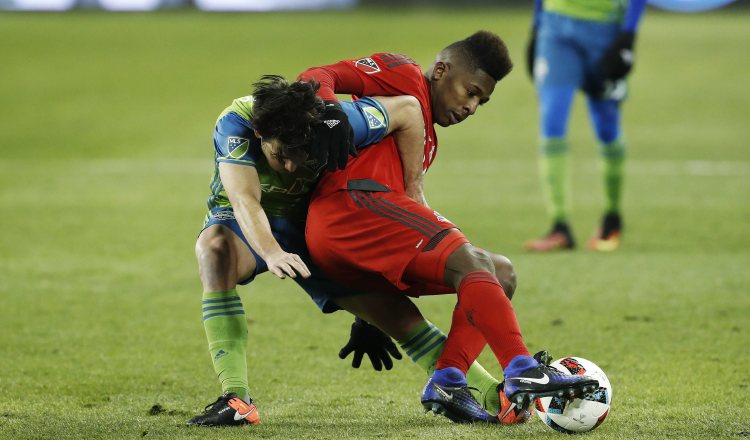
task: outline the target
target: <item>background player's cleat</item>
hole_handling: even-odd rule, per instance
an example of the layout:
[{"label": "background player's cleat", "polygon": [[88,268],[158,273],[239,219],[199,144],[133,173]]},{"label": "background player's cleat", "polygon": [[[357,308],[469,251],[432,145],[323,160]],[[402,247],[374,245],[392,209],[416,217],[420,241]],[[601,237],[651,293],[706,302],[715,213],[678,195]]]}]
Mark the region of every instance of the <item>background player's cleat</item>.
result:
[{"label": "background player's cleat", "polygon": [[504,391],[504,383],[500,383],[497,388],[497,392],[499,396],[500,406],[500,411],[497,416],[499,423],[504,424],[520,424],[528,422],[534,411],[533,407],[529,408],[520,407],[508,399]]},{"label": "background player's cleat", "polygon": [[601,226],[587,243],[587,248],[591,250],[605,252],[613,251],[619,248],[622,229],[622,220],[619,213],[608,213],[603,217]]},{"label": "background player's cleat", "polygon": [[569,250],[575,248],[575,242],[569,225],[565,222],[558,221],[553,226],[549,234],[542,238],[527,241],[524,245],[524,250],[532,252],[548,252],[560,250]]},{"label": "background player's cleat", "polygon": [[477,422],[498,423],[497,417],[485,411],[473,396],[465,381],[465,375],[456,368],[450,367],[435,371],[426,384],[422,394],[421,401],[426,411],[431,411],[436,414],[444,415],[452,421],[459,423],[472,423]]},{"label": "background player's cleat", "polygon": [[256,425],[261,423],[258,411],[252,400],[248,398],[247,402],[241,399],[234,393],[229,393],[221,396],[214,402],[206,406],[203,413],[192,418],[187,423],[187,425],[208,426],[230,426],[245,425],[249,424]]},{"label": "background player's cleat", "polygon": [[537,397],[582,398],[584,394],[595,391],[599,385],[598,380],[586,375],[567,375],[548,365],[549,355],[544,352],[539,352],[533,359],[527,356],[516,356],[505,370],[506,375],[504,390],[510,401],[522,408],[529,408]]}]

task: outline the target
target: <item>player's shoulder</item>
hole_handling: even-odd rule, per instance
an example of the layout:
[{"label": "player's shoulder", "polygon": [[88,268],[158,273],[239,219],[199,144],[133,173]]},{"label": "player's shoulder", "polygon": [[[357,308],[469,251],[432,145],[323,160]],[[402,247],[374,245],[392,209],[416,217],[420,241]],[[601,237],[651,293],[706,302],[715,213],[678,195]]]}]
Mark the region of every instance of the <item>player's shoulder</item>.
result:
[{"label": "player's shoulder", "polygon": [[382,71],[395,69],[400,67],[402,69],[414,69],[421,70],[420,66],[410,57],[404,54],[388,52],[380,52],[369,56],[352,60],[352,62],[355,68],[368,74],[375,74]]},{"label": "player's shoulder", "polygon": [[253,100],[252,96],[246,96],[234,100],[220,115],[216,123],[214,134],[214,144],[217,160],[222,161],[253,165],[260,156],[260,142],[255,136],[251,122]]}]

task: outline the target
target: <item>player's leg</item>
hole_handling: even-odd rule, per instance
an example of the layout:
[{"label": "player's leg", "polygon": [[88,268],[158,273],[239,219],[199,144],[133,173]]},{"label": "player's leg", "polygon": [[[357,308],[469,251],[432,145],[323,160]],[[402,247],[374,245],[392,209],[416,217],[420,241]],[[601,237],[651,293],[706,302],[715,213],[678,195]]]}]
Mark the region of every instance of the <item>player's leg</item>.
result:
[{"label": "player's leg", "polygon": [[222,395],[213,403],[207,406],[205,412],[189,420],[188,425],[230,425],[260,422],[257,410],[249,395],[248,373],[246,360],[248,339],[247,324],[241,299],[236,290],[237,283],[255,272],[256,259],[244,241],[233,231],[228,223],[224,222],[210,225],[202,231],[197,240],[195,249],[203,288],[202,303],[203,322],[211,358],[222,388]]},{"label": "player's leg", "polygon": [[[430,376],[433,372],[438,359],[443,350],[446,335],[432,323],[425,319],[415,304],[408,298],[395,292],[361,294],[333,299],[341,308],[350,312],[379,328],[397,341],[404,352],[424,371]],[[466,374],[467,384],[487,412],[494,414],[505,412],[509,405],[502,390],[501,382],[494,377],[475,360],[470,366]],[[498,254],[488,254],[506,294],[511,299],[516,286],[516,276],[512,264],[508,258]],[[516,423],[526,420],[509,413],[502,421],[508,423]]]},{"label": "player's leg", "polygon": [[609,99],[604,100],[588,97],[589,112],[600,146],[600,152],[605,201],[605,207],[601,225],[587,244],[588,249],[600,251],[610,251],[618,249],[622,230],[621,199],[624,177],[624,166],[626,149],[620,135],[620,101]]},{"label": "player's leg", "polygon": [[583,75],[583,64],[577,49],[569,44],[562,17],[553,15],[544,15],[537,42],[537,55],[534,68],[535,84],[538,96],[540,123],[539,169],[543,190],[546,199],[548,214],[552,223],[552,229],[543,238],[526,242],[524,248],[530,251],[545,252],[560,249],[572,249],[575,245],[569,222],[570,201],[569,148],[567,137],[567,128],[574,96],[581,83]]},{"label": "player's leg", "polygon": [[[535,396],[568,393],[579,395],[596,385],[596,381],[586,377],[569,379],[553,372],[530,356],[521,335],[520,327],[510,302],[496,276],[491,257],[485,252],[455,237],[463,237],[459,231],[454,230],[445,238],[446,246],[437,245],[434,252],[422,252],[409,265],[405,275],[428,281],[429,277],[442,276],[445,285],[455,286],[458,298],[449,335],[435,371],[425,389],[422,399],[425,406],[429,409],[445,412],[453,418],[466,421],[477,421],[482,419],[482,414],[477,411],[477,406],[464,397],[458,406],[450,396],[457,395],[465,396],[465,375],[469,365],[476,359],[486,342],[490,347],[504,370],[506,378],[504,390],[508,398],[525,411]],[[437,270],[442,264],[445,269],[441,272]],[[543,378],[546,382],[538,384]]]}]

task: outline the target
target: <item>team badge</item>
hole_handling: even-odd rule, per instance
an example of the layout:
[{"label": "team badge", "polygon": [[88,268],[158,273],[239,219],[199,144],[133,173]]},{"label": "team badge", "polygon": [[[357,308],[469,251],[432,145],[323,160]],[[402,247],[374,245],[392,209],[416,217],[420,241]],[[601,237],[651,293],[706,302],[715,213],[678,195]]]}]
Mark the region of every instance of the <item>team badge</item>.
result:
[{"label": "team badge", "polygon": [[382,112],[377,109],[373,107],[364,107],[365,114],[367,119],[369,128],[374,129],[380,128],[385,126],[385,119]]},{"label": "team badge", "polygon": [[245,155],[248,151],[249,147],[249,140],[245,138],[229,136],[227,142],[227,147],[228,153],[230,158],[238,159]]},{"label": "team badge", "polygon": [[233,215],[233,210],[220,210],[222,211],[212,212],[210,216],[214,219],[219,220],[234,220],[235,218],[234,213]]},{"label": "team badge", "polygon": [[373,59],[368,57],[369,58],[364,58],[360,59],[355,62],[355,67],[360,70],[368,74],[372,74],[380,72],[380,68],[376,62]]},{"label": "team badge", "polygon": [[433,213],[438,221],[441,222],[448,222],[448,220],[438,212],[437,211],[433,211]]}]

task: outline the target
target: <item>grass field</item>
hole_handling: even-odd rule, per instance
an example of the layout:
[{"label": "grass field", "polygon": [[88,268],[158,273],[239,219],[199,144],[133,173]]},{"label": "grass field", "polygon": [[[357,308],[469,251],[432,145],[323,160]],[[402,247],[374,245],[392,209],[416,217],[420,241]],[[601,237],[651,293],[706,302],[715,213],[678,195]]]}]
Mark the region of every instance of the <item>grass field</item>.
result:
[{"label": "grass field", "polygon": [[[418,10],[246,15],[182,13],[132,14],[0,14],[0,103],[0,358],[0,438],[444,438],[560,438],[535,417],[530,425],[515,427],[462,426],[423,416],[418,396],[427,377],[406,359],[389,372],[356,371],[335,355],[348,337],[349,315],[323,316],[293,283],[265,276],[241,291],[250,327],[251,387],[265,424],[254,428],[215,430],[185,428],[184,421],[220,393],[205,347],[200,311],[200,287],[192,250],[204,211],[212,162],[211,131],[217,114],[264,72],[293,76],[306,67],[381,51],[405,51],[426,67],[439,48],[482,27],[504,35],[519,66],[474,118],[451,130],[439,129],[442,150],[426,181],[430,204],[459,225],[478,245],[508,255],[514,262],[521,282],[514,303],[530,349],[589,358],[605,369],[615,389],[611,417],[589,438],[737,438],[750,436],[750,152],[747,141],[750,11],[737,9],[694,16],[648,12],[638,44],[639,59],[624,117],[630,152],[625,208],[627,229],[623,249],[604,256],[580,250],[562,255],[531,255],[521,252],[521,243],[548,228],[537,175],[535,97],[522,68],[528,10]],[[574,226],[580,240],[586,239],[599,220],[601,200],[596,151],[582,102],[578,100],[571,125],[574,160]],[[431,320],[447,331],[454,297],[423,298],[417,302]],[[498,377],[501,373],[488,350],[480,359]]]}]

